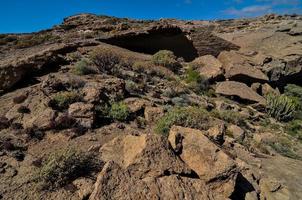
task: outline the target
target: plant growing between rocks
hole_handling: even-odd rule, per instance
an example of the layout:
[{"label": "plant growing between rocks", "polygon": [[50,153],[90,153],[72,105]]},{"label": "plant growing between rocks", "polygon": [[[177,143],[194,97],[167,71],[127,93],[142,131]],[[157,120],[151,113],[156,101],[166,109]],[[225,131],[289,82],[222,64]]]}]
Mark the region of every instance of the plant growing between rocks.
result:
[{"label": "plant growing between rocks", "polygon": [[175,72],[178,71],[181,66],[179,62],[178,63],[177,58],[172,51],[166,50],[162,50],[153,55],[152,60],[153,64],[165,67]]},{"label": "plant growing between rocks", "polygon": [[155,132],[162,135],[167,136],[171,127],[174,125],[182,126],[186,127],[199,129],[203,130],[208,128],[209,124],[208,124],[210,116],[208,112],[205,109],[197,107],[176,107],[167,112],[163,117],[158,120],[155,128]]},{"label": "plant growing between rocks", "polygon": [[267,97],[267,101],[266,110],[268,115],[278,120],[279,121],[288,121],[293,119],[295,113],[298,108],[298,105],[296,101],[292,98],[285,95],[275,96],[277,95],[269,94]]},{"label": "plant growing between rocks", "polygon": [[202,76],[201,76],[199,72],[195,70],[193,66],[189,66],[189,67],[186,71],[185,77],[185,81],[188,85],[189,88],[195,92],[199,94],[201,94],[207,91],[209,87],[209,84],[206,78]]},{"label": "plant growing between rocks", "polygon": [[126,121],[128,118],[130,114],[129,108],[128,107],[125,103],[121,102],[117,103],[113,103],[111,106],[111,107],[109,111],[109,118],[110,116],[113,120],[120,121]]},{"label": "plant growing between rocks", "polygon": [[80,101],[81,101],[82,97],[81,96],[78,92],[74,91],[63,91],[65,92],[60,92],[55,94],[51,100],[50,102],[50,106],[55,109],[59,110],[63,110],[68,108],[70,104]]},{"label": "plant growing between rocks", "polygon": [[75,64],[74,73],[77,75],[86,75],[95,73],[95,71],[88,65],[92,64],[86,59],[83,59],[79,61]]},{"label": "plant growing between rocks", "polygon": [[104,48],[98,47],[100,48],[96,48],[90,55],[90,58],[92,61],[97,67],[100,72],[113,72],[115,67],[120,64],[121,64],[122,60],[120,55],[116,52],[109,48]]},{"label": "plant growing between rocks", "polygon": [[88,175],[97,168],[98,164],[96,158],[91,154],[87,154],[82,152],[78,152],[72,149],[68,149],[53,153],[42,163],[42,167],[39,171],[37,179],[41,185],[42,189],[56,189],[61,187],[74,180],[79,177]]}]

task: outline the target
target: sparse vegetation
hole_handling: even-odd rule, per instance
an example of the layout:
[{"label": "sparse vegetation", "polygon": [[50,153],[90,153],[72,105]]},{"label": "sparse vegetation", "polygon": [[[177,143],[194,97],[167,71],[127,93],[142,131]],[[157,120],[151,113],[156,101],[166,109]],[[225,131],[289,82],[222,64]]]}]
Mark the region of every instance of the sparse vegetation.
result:
[{"label": "sparse vegetation", "polygon": [[56,36],[50,33],[44,33],[46,34],[41,34],[27,35],[20,38],[16,41],[16,47],[19,48],[25,48],[41,44],[46,42],[55,41],[59,40],[61,38],[58,36]]},{"label": "sparse vegetation", "polygon": [[79,152],[72,149],[60,151],[51,154],[48,159],[44,161],[43,165],[39,172],[38,179],[41,184],[42,189],[55,189],[61,187],[65,185],[71,181],[79,177],[87,175],[93,171],[97,165],[96,161],[92,155]]},{"label": "sparse vegetation", "polygon": [[107,48],[103,48],[99,47],[100,48],[96,48],[90,55],[90,57],[94,64],[96,65],[100,72],[112,72],[116,66],[122,62],[122,60],[119,54],[111,49]]},{"label": "sparse vegetation", "polygon": [[177,58],[172,51],[166,50],[162,50],[153,55],[152,60],[153,64],[165,67],[173,71],[178,71],[179,67],[180,69],[180,64],[177,60]]},{"label": "sparse vegetation", "polygon": [[56,108],[54,109],[62,110],[67,109],[69,105],[73,103],[81,100],[81,96],[78,92],[74,91],[63,91],[65,92],[60,92],[54,95],[51,101],[50,100],[51,107]]},{"label": "sparse vegetation", "polygon": [[294,120],[286,124],[285,132],[290,135],[296,138],[301,142],[302,142],[302,120]]},{"label": "sparse vegetation", "polygon": [[208,90],[209,86],[209,84],[206,78],[202,76],[201,76],[199,72],[195,70],[193,66],[189,66],[189,67],[186,72],[185,79],[185,80],[189,87],[191,89],[195,92],[201,94]]},{"label": "sparse vegetation", "polygon": [[266,110],[269,116],[270,116],[278,120],[279,121],[288,121],[292,119],[293,119],[295,113],[298,107],[298,105],[296,101],[290,97],[283,95],[278,96],[271,94],[270,93],[267,97],[267,103]]},{"label": "sparse vegetation", "polygon": [[219,119],[226,121],[226,122],[239,125],[243,123],[244,119],[244,117],[237,112],[229,110],[220,111],[216,110],[212,110],[214,111],[211,111],[211,116],[212,116]]},{"label": "sparse vegetation", "polygon": [[88,65],[92,64],[86,59],[83,59],[79,61],[75,64],[74,73],[78,75],[86,75],[95,73],[95,71]]},{"label": "sparse vegetation", "polygon": [[272,147],[276,152],[284,156],[294,159],[300,159],[302,158],[298,155],[297,154],[293,148],[293,146],[288,139],[284,138],[279,138],[278,141],[273,142],[269,142],[268,145]]},{"label": "sparse vegetation", "polygon": [[129,110],[128,106],[122,102],[118,102],[120,103],[114,103],[112,104],[109,112],[109,116],[114,120],[121,121],[126,121],[128,118],[130,113]]},{"label": "sparse vegetation", "polygon": [[168,135],[170,129],[173,125],[177,125],[187,127],[199,129],[206,129],[208,125],[208,121],[210,116],[208,112],[205,109],[197,107],[177,107],[172,109],[161,118],[158,121],[155,128],[156,133],[166,136]]}]

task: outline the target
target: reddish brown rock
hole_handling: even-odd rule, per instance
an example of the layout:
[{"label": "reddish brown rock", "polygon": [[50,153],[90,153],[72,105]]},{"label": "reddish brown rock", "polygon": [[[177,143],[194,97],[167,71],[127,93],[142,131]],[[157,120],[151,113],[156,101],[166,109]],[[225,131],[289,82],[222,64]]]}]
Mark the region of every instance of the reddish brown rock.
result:
[{"label": "reddish brown rock", "polygon": [[[181,145],[181,152],[180,156],[183,161],[198,174],[199,178],[205,181],[214,192],[215,190],[215,195],[226,198],[230,197],[234,189],[235,184],[238,170],[234,161],[225,153],[217,146],[210,141],[201,131],[193,129],[173,126],[170,131],[169,136],[169,140],[173,148],[176,149],[178,145]],[[179,140],[178,138],[182,138],[181,140],[181,144],[178,144]]]}]

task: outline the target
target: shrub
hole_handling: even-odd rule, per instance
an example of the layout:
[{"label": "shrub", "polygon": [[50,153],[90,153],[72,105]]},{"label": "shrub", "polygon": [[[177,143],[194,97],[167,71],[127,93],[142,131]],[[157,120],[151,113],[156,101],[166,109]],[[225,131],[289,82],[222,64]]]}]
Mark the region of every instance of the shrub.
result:
[{"label": "shrub", "polygon": [[121,58],[119,54],[111,49],[107,48],[103,48],[99,47],[100,48],[96,48],[90,55],[90,57],[91,59],[101,72],[112,72],[116,66],[117,65],[121,63]]},{"label": "shrub", "polygon": [[60,92],[55,94],[50,102],[51,105],[49,105],[55,109],[61,110],[66,109],[70,106],[69,105],[73,103],[81,100],[81,97],[77,92],[73,91],[63,91],[65,92]]},{"label": "shrub", "polygon": [[288,121],[292,119],[298,107],[298,105],[295,100],[285,95],[280,95],[278,96],[270,94],[267,97],[267,101],[266,110],[269,116],[270,116],[278,120],[279,121]]},{"label": "shrub", "polygon": [[244,120],[243,116],[239,114],[240,113],[234,111],[228,110],[222,111],[215,110],[211,111],[211,116],[212,116],[219,119],[226,121],[226,122],[238,125],[242,124]]},{"label": "shrub", "polygon": [[286,157],[288,157],[294,159],[302,159],[301,156],[298,155],[293,148],[293,146],[288,139],[282,138],[281,138],[276,142],[268,142],[268,145],[272,147],[276,152]]},{"label": "shrub", "polygon": [[59,151],[54,153],[49,156],[48,159],[43,162],[43,165],[39,172],[38,179],[41,182],[43,189],[53,189],[61,187],[65,185],[71,181],[79,177],[87,175],[95,169],[97,165],[96,161],[92,155],[83,153],[71,149],[67,149],[69,150]]},{"label": "shrub", "polygon": [[162,135],[167,136],[171,127],[174,125],[177,125],[185,127],[194,128],[203,130],[207,128],[208,127],[209,113],[205,110],[203,108],[195,107],[177,107],[172,109],[161,118],[158,120],[155,128],[155,132]]},{"label": "shrub", "polygon": [[299,86],[292,84],[288,84],[285,88],[284,94],[287,96],[295,97],[299,99],[299,102],[302,102],[302,87],[300,86]]},{"label": "shrub", "polygon": [[95,73],[95,71],[89,66],[90,64],[88,60],[84,59],[83,59],[79,61],[75,64],[74,73],[78,75],[86,75]]},{"label": "shrub", "polygon": [[177,60],[177,58],[172,51],[164,50],[162,50],[153,55],[152,60],[152,61],[155,65],[159,65],[168,68],[173,71],[177,71],[180,67],[180,63]]},{"label": "shrub", "polygon": [[128,107],[125,103],[121,102],[117,103],[114,103],[112,104],[109,112],[109,116],[113,119],[119,121],[123,121],[127,120],[127,119],[129,116],[130,112]]},{"label": "shrub", "polygon": [[300,141],[302,142],[302,120],[294,120],[292,121],[287,124],[286,123],[285,132],[288,134],[296,138]]},{"label": "shrub", "polygon": [[204,93],[209,88],[209,84],[206,78],[200,75],[201,74],[197,71],[191,66],[190,65],[186,72],[185,80],[191,90],[192,89],[194,92],[199,93]]}]

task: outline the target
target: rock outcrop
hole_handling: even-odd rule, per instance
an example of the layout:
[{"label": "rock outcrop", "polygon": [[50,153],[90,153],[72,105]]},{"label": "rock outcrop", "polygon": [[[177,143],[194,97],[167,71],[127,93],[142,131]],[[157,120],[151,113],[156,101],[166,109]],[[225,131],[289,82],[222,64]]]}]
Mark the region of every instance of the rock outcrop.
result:
[{"label": "rock outcrop", "polygon": [[264,104],[265,103],[265,99],[254,91],[249,87],[243,83],[232,81],[228,81],[224,82],[221,82],[217,84],[216,93],[227,96],[232,96],[238,98],[239,98],[245,101]]}]

